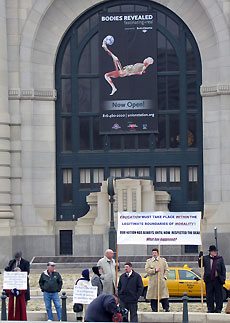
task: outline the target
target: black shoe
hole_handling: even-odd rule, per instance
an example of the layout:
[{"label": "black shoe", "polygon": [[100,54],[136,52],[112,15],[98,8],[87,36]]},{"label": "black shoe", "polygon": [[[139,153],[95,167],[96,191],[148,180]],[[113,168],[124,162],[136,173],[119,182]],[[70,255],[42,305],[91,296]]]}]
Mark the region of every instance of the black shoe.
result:
[{"label": "black shoe", "polygon": [[169,307],[168,309],[164,309],[164,312],[170,312],[170,311]]},{"label": "black shoe", "polygon": [[215,310],[215,313],[221,313],[221,310]]}]

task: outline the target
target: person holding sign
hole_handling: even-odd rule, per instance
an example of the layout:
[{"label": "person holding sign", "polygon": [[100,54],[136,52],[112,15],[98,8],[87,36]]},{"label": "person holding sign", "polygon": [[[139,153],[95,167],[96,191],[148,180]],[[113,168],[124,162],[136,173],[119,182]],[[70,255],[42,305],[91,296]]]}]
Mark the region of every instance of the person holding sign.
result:
[{"label": "person holding sign", "polygon": [[103,286],[103,292],[109,294],[114,294],[115,292],[115,261],[113,258],[114,254],[113,250],[109,249],[107,249],[103,258],[100,259],[97,264],[101,269],[102,272],[100,278],[102,280]]},{"label": "person holding sign", "polygon": [[8,266],[5,267],[5,271],[18,271],[18,267],[19,268],[21,272],[27,272],[28,276],[27,277],[27,289],[25,293],[24,294],[26,302],[29,300],[30,300],[30,294],[29,279],[30,269],[30,265],[29,261],[28,261],[23,258],[22,257],[22,253],[23,252],[19,251],[17,252],[16,252],[13,259],[9,261],[9,262]]},{"label": "person holding sign", "polygon": [[123,273],[120,277],[118,285],[118,293],[120,304],[121,307],[126,308],[129,312],[130,310],[130,321],[133,322],[138,322],[137,309],[138,300],[142,293],[143,289],[143,285],[141,276],[133,270],[132,264],[130,262],[126,262],[124,268],[125,266],[125,273]]},{"label": "person holding sign", "polygon": [[47,265],[47,270],[44,271],[41,275],[39,281],[40,288],[43,293],[44,300],[47,314],[48,318],[48,321],[53,321],[52,304],[51,302],[53,301],[57,314],[58,320],[61,321],[61,306],[59,297],[58,293],[61,291],[62,285],[63,283],[61,275],[55,270],[55,263],[53,262],[48,262]]},{"label": "person holding sign", "polygon": [[[7,295],[9,297],[8,308],[8,320],[21,321],[26,321],[27,319],[26,306],[25,296],[27,284],[27,276],[26,272],[21,272],[20,268],[19,267],[15,267],[11,272],[5,272],[4,275],[4,280],[3,285]],[[6,276],[8,276],[8,280],[7,278]]]},{"label": "person holding sign", "polygon": [[[204,276],[203,278],[205,283],[206,289],[206,300],[208,309],[208,313],[221,313],[223,306],[223,298],[222,289],[226,279],[226,268],[224,262],[223,257],[218,255],[218,250],[214,244],[209,247],[209,255],[203,256],[202,250],[199,255],[198,263],[200,268],[202,265],[202,256],[203,258]],[[214,307],[214,302],[217,304]]]},{"label": "person holding sign", "polygon": [[[165,312],[169,312],[169,294],[166,282],[167,278],[168,269],[168,265],[165,259],[160,257],[159,256],[159,251],[157,248],[153,248],[155,249],[152,249],[152,258],[148,259],[145,266],[145,270],[147,274],[149,277],[149,281],[148,288],[146,296],[147,299],[150,299],[151,303],[151,308],[153,312],[157,312],[158,298],[159,296],[159,299]],[[158,288],[159,286],[159,290],[158,292]]]},{"label": "person holding sign", "polygon": [[[89,271],[87,268],[83,270],[81,274],[81,277],[78,279],[77,280],[75,285],[76,285],[79,287],[88,288],[86,287],[91,286]],[[78,322],[82,322],[83,320],[83,313],[84,307],[82,303],[75,303],[74,302],[73,309],[76,314],[76,319]]]}]

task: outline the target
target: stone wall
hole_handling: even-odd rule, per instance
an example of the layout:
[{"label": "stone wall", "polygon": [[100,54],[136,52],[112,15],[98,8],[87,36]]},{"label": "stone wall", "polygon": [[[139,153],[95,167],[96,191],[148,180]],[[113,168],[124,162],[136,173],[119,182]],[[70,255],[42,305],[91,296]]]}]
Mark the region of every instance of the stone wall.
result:
[{"label": "stone wall", "polygon": [[[58,254],[58,244],[57,235],[59,224],[55,222],[56,212],[55,154],[55,104],[56,92],[54,88],[55,80],[54,72],[56,55],[63,36],[68,28],[80,15],[99,1],[93,0],[78,1],[74,0],[6,0],[0,0],[0,35],[1,43],[0,66],[0,112],[1,116],[0,131],[0,239],[5,241],[0,247],[0,263],[4,261],[19,246],[23,248],[26,257],[43,252],[53,254]],[[229,243],[230,222],[229,218],[230,194],[230,147],[229,143],[230,131],[230,66],[229,62],[230,42],[229,19],[230,6],[227,0],[161,0],[157,1],[172,10],[188,25],[196,40],[201,54],[203,79],[201,89],[203,104],[204,183],[205,207],[203,228],[204,248],[213,242],[213,227],[217,227],[220,234],[220,248],[230,264],[229,252],[224,252]],[[46,237],[46,249],[41,248]],[[105,239],[98,238],[104,246]],[[78,232],[76,224],[73,229]],[[95,245],[94,238],[90,244]]]}]

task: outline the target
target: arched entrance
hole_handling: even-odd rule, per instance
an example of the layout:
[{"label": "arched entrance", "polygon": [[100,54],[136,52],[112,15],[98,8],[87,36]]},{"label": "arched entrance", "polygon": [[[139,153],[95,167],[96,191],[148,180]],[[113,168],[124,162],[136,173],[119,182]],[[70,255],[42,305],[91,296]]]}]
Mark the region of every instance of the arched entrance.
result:
[{"label": "arched entrance", "polygon": [[[151,1],[129,1],[109,1],[92,8],[75,21],[65,35],[60,46],[56,63],[56,87],[58,95],[56,106],[56,150],[57,172],[57,221],[69,221],[84,216],[89,209],[85,198],[90,192],[99,190],[100,183],[111,175],[120,178],[127,177],[152,179],[156,190],[167,190],[171,195],[170,211],[190,211],[203,210],[202,136],[202,119],[201,98],[199,92],[201,81],[201,65],[199,51],[194,38],[188,28],[178,16],[168,9]],[[99,135],[99,62],[97,53],[101,45],[98,40],[99,16],[100,12],[107,13],[120,12],[141,13],[150,10],[155,11],[157,18],[156,36],[157,40],[157,70],[158,124],[159,134],[105,135]]]}]

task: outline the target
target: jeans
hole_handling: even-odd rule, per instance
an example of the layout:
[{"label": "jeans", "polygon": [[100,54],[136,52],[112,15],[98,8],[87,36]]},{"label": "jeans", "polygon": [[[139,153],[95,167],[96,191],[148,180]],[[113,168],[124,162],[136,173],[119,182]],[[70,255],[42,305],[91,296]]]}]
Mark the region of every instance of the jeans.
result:
[{"label": "jeans", "polygon": [[53,321],[52,305],[51,301],[53,301],[57,314],[58,320],[61,321],[61,315],[62,313],[60,301],[59,297],[58,292],[52,293],[47,292],[43,292],[43,294],[46,310],[48,318],[48,320],[52,320]]}]

